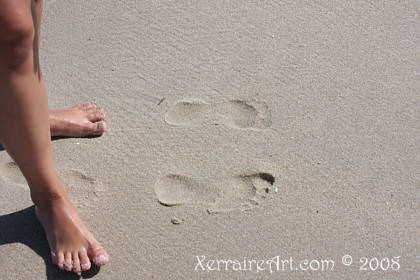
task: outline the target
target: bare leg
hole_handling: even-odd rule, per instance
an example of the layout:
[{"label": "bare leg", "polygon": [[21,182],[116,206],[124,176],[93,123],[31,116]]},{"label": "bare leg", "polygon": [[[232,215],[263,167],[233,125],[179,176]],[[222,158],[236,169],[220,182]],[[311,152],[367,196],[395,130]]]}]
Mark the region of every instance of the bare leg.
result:
[{"label": "bare leg", "polygon": [[79,104],[72,107],[55,110],[50,110],[49,116],[50,124],[51,136],[82,137],[92,135],[102,135],[106,130],[106,123],[104,122],[105,116],[103,109],[97,108],[95,104],[88,102]]},{"label": "bare leg", "polygon": [[46,91],[39,65],[38,53],[39,43],[39,28],[42,9],[42,0],[0,0],[0,137],[0,141],[10,155],[17,164],[25,177],[30,188],[32,199],[37,208],[37,215],[45,229],[54,262],[58,264],[60,268],[77,272],[91,268],[89,258],[94,260],[97,265],[104,265],[108,260],[108,256],[93,236],[89,233],[79,215],[67,196],[64,188],[55,170],[51,152],[49,114]]}]

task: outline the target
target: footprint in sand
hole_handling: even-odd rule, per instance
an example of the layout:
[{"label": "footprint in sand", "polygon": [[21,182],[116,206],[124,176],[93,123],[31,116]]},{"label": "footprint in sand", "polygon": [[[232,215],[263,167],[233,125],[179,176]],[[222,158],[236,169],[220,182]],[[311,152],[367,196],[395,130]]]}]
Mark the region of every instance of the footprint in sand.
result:
[{"label": "footprint in sand", "polygon": [[198,203],[204,204],[207,208],[208,213],[219,213],[237,210],[247,210],[259,205],[267,196],[272,191],[272,187],[275,181],[274,176],[268,173],[258,173],[249,175],[241,175],[231,179],[231,182],[225,188],[213,189],[205,186],[201,183],[191,178],[185,176],[172,174],[166,175],[159,179],[155,185],[155,190],[158,200],[162,205],[169,206],[177,206],[185,204]]},{"label": "footprint in sand", "polygon": [[162,205],[169,206],[176,206],[185,204],[196,203],[207,203],[214,199],[211,193],[211,189],[208,188],[191,178],[186,176],[174,174],[169,174],[162,177],[156,182],[155,186],[155,190],[158,200]]},{"label": "footprint in sand", "polygon": [[13,183],[21,185],[25,185],[26,181],[19,169],[16,163],[12,162],[7,162],[0,167],[0,175],[6,182]]},{"label": "footprint in sand", "polygon": [[[86,207],[90,205],[92,201],[97,201],[97,197],[103,189],[103,186],[101,182],[93,178],[89,177],[85,175],[81,172],[76,170],[66,170],[58,172],[61,179],[66,189],[67,194],[75,204],[79,207]],[[15,184],[27,186],[27,183],[15,162],[9,162],[4,164],[0,168],[0,175],[5,181],[10,182]]]},{"label": "footprint in sand", "polygon": [[83,207],[87,207],[92,206],[92,201],[94,202],[98,201],[98,197],[104,189],[104,185],[98,180],[94,178],[87,176],[81,172],[77,170],[67,170],[58,172],[61,179],[66,189],[68,195],[78,208]]},{"label": "footprint in sand", "polygon": [[233,100],[215,103],[208,103],[198,99],[185,99],[177,102],[168,112],[165,117],[165,121],[169,124],[175,126],[179,126],[190,125],[194,123],[201,124],[209,124],[216,125],[223,124],[238,129],[247,129],[260,130],[268,128],[271,124],[271,115],[269,109],[265,104],[251,101]]},{"label": "footprint in sand", "polygon": [[248,210],[260,205],[273,190],[272,187],[274,184],[275,180],[274,176],[268,173],[255,173],[257,174],[246,175],[242,175],[232,178],[227,188],[219,189],[219,193],[216,202],[207,209],[209,213],[219,213],[237,210]]}]

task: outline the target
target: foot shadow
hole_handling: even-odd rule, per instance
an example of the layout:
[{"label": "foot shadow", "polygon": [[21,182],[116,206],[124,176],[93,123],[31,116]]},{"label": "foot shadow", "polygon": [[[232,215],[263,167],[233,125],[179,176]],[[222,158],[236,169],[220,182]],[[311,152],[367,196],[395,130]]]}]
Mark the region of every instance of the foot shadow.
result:
[{"label": "foot shadow", "polygon": [[[51,141],[56,141],[64,139],[75,138],[75,137],[58,136],[52,136],[51,139]],[[82,138],[98,138],[102,135],[87,135],[89,136],[79,137]],[[4,146],[0,143],[0,152],[5,150]]]},{"label": "foot shadow", "polygon": [[19,242],[29,247],[41,257],[43,258],[46,268],[46,278],[50,280],[56,279],[71,280],[85,278],[91,278],[100,272],[100,268],[92,263],[92,267],[89,271],[83,272],[81,277],[72,272],[64,271],[58,268],[58,266],[52,263],[49,246],[43,228],[35,216],[35,210],[34,206],[32,206],[17,212],[1,216],[0,217],[0,246],[3,245]]},{"label": "foot shadow", "polygon": [[89,139],[98,138],[102,136],[103,135],[86,135],[88,136],[79,137],[63,136],[53,136],[51,137],[51,141],[57,141],[65,139],[78,138],[84,139],[83,138]]}]

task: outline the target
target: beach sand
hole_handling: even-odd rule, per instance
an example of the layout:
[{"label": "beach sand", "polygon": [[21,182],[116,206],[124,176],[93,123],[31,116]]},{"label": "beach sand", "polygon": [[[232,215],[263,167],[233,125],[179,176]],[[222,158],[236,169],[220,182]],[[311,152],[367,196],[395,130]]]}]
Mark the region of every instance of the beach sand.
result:
[{"label": "beach sand", "polygon": [[[419,279],[420,229],[419,208],[419,26],[417,1],[320,1],[82,1],[45,1],[41,39],[41,62],[49,94],[50,108],[59,108],[90,100],[106,110],[108,130],[101,138],[55,139],[52,144],[56,167],[87,226],[111,256],[109,264],[82,274],[83,278],[104,279]],[[27,185],[5,150],[0,155],[0,279],[78,279],[75,274],[61,271],[51,263],[45,236],[34,215]],[[324,259],[334,261],[334,266],[322,267]]]}]

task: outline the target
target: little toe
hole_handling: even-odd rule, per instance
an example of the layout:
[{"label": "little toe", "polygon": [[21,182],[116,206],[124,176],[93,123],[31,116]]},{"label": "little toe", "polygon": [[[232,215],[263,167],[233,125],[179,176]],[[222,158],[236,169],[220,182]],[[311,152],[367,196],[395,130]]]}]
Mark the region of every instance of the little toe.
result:
[{"label": "little toe", "polygon": [[81,270],[84,271],[89,270],[91,266],[91,263],[86,253],[84,252],[79,254],[79,258],[81,263]]},{"label": "little toe", "polygon": [[96,105],[91,102],[86,102],[78,104],[74,106],[72,106],[78,109],[84,110],[88,110],[94,108],[96,108]]},{"label": "little toe", "polygon": [[[64,268],[64,262],[65,264],[64,258],[64,254],[62,253],[58,253],[56,257],[56,264],[57,264],[59,268],[63,270]],[[53,260],[54,262],[54,259]]]}]

